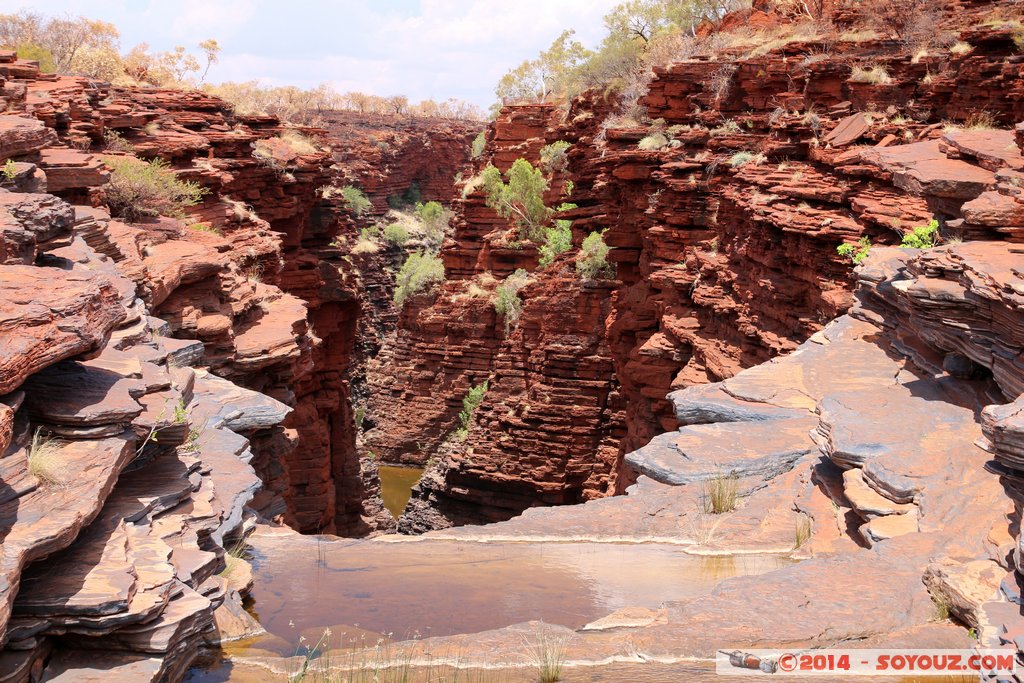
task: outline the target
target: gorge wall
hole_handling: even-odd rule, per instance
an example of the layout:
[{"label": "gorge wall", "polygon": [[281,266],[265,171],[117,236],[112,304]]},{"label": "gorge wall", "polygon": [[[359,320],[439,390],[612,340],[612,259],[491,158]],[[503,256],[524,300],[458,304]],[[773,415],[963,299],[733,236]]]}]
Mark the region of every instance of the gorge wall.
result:
[{"label": "gorge wall", "polygon": [[[179,680],[204,640],[216,645],[223,633],[252,632],[260,628],[240,607],[247,580],[229,549],[259,520],[284,522],[300,531],[363,535],[395,527],[380,500],[375,466],[358,457],[350,381],[360,321],[369,307],[359,269],[347,258],[346,240],[359,229],[343,202],[324,197],[323,187],[365,180],[374,201],[418,181],[424,196],[444,199],[457,169],[468,156],[469,126],[346,119],[341,128],[300,130],[318,145],[290,145],[288,129],[274,117],[237,115],[228,103],[200,92],[129,88],[40,73],[38,64],[0,51],[0,435],[2,571],[0,577],[0,680],[80,679],[99,661],[106,675],[131,680]],[[112,179],[124,163],[141,170],[156,158],[178,178],[203,187],[202,198],[179,217],[113,218]],[[359,149],[353,127],[392,141],[407,163],[398,169]]]},{"label": "gorge wall", "polygon": [[[763,49],[735,48],[658,69],[641,106],[650,122],[645,125],[610,116],[618,105],[596,94],[583,95],[564,112],[548,105],[508,106],[491,126],[477,172],[488,162],[505,171],[519,156],[537,163],[541,147],[559,140],[570,142],[568,169],[551,177],[548,205],[558,205],[565,179],[572,179],[571,209],[559,215],[572,220],[575,246],[591,231],[605,231],[616,279],[582,283],[573,270],[573,251],[540,270],[534,245],[515,244],[511,225],[486,206],[481,188],[469,184],[457,209],[454,238],[442,250],[448,280],[435,292],[414,298],[403,309],[395,339],[381,354],[381,371],[371,376],[369,412],[376,426],[366,440],[385,461],[429,462],[430,466],[399,528],[410,531],[509,518],[530,506],[576,502],[620,492],[634,480],[622,456],[678,424],[667,395],[672,390],[731,377],[740,370],[792,350],[852,304],[852,264],[835,250],[842,243],[898,244],[906,230],[940,219],[946,240],[1005,238],[986,211],[1011,211],[996,174],[1007,140],[987,134],[986,126],[1010,126],[1020,118],[1019,69],[1011,27],[983,23],[991,4],[975,3],[948,16],[945,25],[973,50],[963,55],[943,49],[914,56],[898,41],[856,37],[802,40]],[[496,283],[519,267],[532,272],[518,324],[507,332],[491,301]],[[464,395],[486,380],[489,387],[464,443],[452,439]],[[661,149],[639,149],[638,142],[650,135],[665,135]],[[868,82],[862,73],[883,68],[886,82]],[[854,22],[857,15],[846,10],[836,21]]]}]

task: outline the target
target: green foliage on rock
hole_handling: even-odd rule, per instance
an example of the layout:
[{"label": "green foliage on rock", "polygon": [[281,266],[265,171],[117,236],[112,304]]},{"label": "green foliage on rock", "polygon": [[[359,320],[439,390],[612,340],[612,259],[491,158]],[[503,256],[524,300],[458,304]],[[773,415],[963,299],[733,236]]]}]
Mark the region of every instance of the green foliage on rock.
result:
[{"label": "green foliage on rock", "polygon": [[[571,249],[572,245],[572,232],[571,228],[572,222],[568,220],[556,220],[553,227],[544,228],[544,242],[539,249],[539,266],[544,269],[550,265],[557,256]],[[557,210],[564,211],[576,208],[576,204],[564,203]]]},{"label": "green foliage on rock", "polygon": [[347,185],[340,190],[349,210],[354,216],[359,217],[364,215],[372,209],[372,203],[361,189],[353,185]]},{"label": "green foliage on rock", "polygon": [[486,142],[485,132],[481,132],[473,139],[471,147],[471,156],[475,159],[480,157],[485,150]]},{"label": "green foliage on rock", "polygon": [[471,387],[463,399],[463,408],[459,415],[460,426],[456,431],[454,435],[456,439],[461,441],[465,439],[468,433],[468,428],[477,409],[482,402],[488,389],[488,382],[486,381],[478,385]]},{"label": "green foliage on rock", "polygon": [[395,223],[385,227],[383,231],[383,238],[389,243],[400,247],[405,245],[408,241],[410,237],[408,230],[400,224]]},{"label": "green foliage on rock", "polygon": [[548,182],[542,171],[523,158],[516,160],[505,175],[507,182],[503,180],[501,172],[493,166],[488,166],[483,172],[482,177],[487,205],[504,217],[513,219],[519,229],[520,239],[527,239],[539,243],[543,238],[543,230],[552,212],[544,203],[544,194],[548,187]]},{"label": "green foliage on rock", "polygon": [[437,201],[427,201],[429,202],[416,204],[414,212],[416,216],[422,224],[427,241],[434,249],[439,248],[444,239],[451,215],[450,211]]},{"label": "green foliage on rock", "polygon": [[576,259],[576,271],[585,280],[594,280],[614,277],[614,266],[606,260],[610,249],[603,239],[603,232],[593,232],[584,239]]},{"label": "green foliage on rock", "polygon": [[396,287],[394,295],[394,303],[400,308],[409,297],[426,291],[435,284],[444,280],[444,266],[440,257],[433,254],[418,252],[410,255],[402,265],[396,278]]},{"label": "green foliage on rock", "polygon": [[506,336],[508,335],[518,322],[523,306],[523,302],[518,293],[527,283],[530,275],[523,269],[517,269],[514,273],[508,276],[496,289],[494,303],[497,314],[503,318]]},{"label": "green foliage on rock", "polygon": [[846,243],[839,245],[836,250],[839,255],[849,259],[855,264],[860,264],[869,254],[872,245],[869,237],[863,235],[857,245]]},{"label": "green foliage on rock", "polygon": [[104,163],[112,169],[110,180],[104,187],[107,204],[114,216],[133,221],[145,216],[153,217],[158,216],[183,217],[185,209],[199,203],[208,191],[197,183],[179,180],[176,174],[164,160],[158,158],[148,162],[129,156],[116,157],[103,157]]},{"label": "green foliage on rock", "polygon": [[568,142],[561,139],[542,148],[540,152],[540,162],[543,169],[549,174],[566,170],[568,165],[567,151],[572,145]]},{"label": "green foliage on rock", "polygon": [[915,227],[909,232],[904,234],[900,247],[921,249],[930,248],[936,246],[936,240],[939,227],[939,223],[936,219],[932,219],[927,225]]}]

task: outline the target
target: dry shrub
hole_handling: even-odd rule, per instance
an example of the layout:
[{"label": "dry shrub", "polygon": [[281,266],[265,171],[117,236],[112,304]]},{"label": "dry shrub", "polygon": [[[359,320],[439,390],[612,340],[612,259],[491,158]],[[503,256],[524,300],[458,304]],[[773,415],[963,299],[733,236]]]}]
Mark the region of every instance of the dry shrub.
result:
[{"label": "dry shrub", "polygon": [[944,16],[940,6],[932,0],[866,0],[862,5],[864,17],[870,26],[881,33],[897,39],[912,49],[919,49],[925,46],[932,45],[943,38],[939,29]]}]

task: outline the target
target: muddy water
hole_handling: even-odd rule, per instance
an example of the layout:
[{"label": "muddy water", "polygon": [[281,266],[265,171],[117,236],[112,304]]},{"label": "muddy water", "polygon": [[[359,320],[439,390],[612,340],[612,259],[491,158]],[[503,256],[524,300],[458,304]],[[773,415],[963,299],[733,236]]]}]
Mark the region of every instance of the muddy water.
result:
[{"label": "muddy water", "polygon": [[403,542],[320,540],[316,537],[257,535],[250,538],[254,566],[253,613],[271,635],[254,647],[285,655],[293,654],[300,635],[314,637],[328,627],[335,633],[374,638],[379,634],[390,634],[395,640],[476,632],[537,619],[576,628],[623,607],[659,607],[666,602],[704,594],[726,577],[767,572],[789,561],[775,556],[700,557],[686,554],[678,547],[654,544],[626,545],[587,543],[463,543],[448,541]]},{"label": "muddy water", "polygon": [[382,498],[385,506],[396,519],[400,516],[409,500],[411,495],[411,490],[414,485],[419,482],[424,470],[419,468],[381,465],[379,471]]}]

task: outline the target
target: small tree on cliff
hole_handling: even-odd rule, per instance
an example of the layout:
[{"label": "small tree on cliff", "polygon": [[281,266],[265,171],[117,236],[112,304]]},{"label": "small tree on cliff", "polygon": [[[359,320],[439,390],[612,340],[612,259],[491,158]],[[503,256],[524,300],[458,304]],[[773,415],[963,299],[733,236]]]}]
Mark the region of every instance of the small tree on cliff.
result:
[{"label": "small tree on cliff", "polygon": [[523,158],[516,160],[506,174],[507,182],[503,181],[501,172],[493,166],[488,166],[482,174],[483,186],[486,193],[486,204],[504,217],[513,219],[519,229],[520,238],[538,242],[543,241],[543,229],[550,218],[552,212],[544,203],[544,194],[548,188],[548,182],[542,171]]},{"label": "small tree on cliff", "polygon": [[485,381],[479,385],[474,386],[470,388],[463,400],[463,408],[459,415],[460,427],[453,433],[453,437],[459,441],[464,441],[468,434],[468,430],[473,417],[477,409],[482,402],[488,389],[488,382]]},{"label": "small tree on cliff", "polygon": [[495,290],[494,304],[497,314],[503,318],[506,336],[514,329],[518,322],[523,306],[523,302],[519,295],[519,291],[529,282],[529,274],[523,269],[517,269],[514,273],[508,276]]},{"label": "small tree on cliff", "polygon": [[579,252],[576,257],[576,271],[585,280],[594,280],[614,277],[615,273],[613,265],[608,262],[607,258],[610,248],[604,241],[602,232],[592,232],[583,242]]}]

